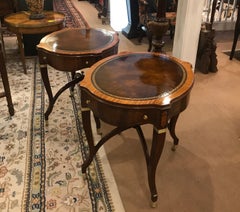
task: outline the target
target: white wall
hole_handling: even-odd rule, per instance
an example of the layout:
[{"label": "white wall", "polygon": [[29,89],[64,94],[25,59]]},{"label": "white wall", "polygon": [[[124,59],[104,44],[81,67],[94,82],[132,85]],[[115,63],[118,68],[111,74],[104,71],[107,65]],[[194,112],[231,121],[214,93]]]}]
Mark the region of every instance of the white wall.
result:
[{"label": "white wall", "polygon": [[173,56],[174,56],[180,59],[191,63],[194,69],[196,61],[196,57],[198,45],[200,31],[201,27],[202,13],[204,5],[205,0],[179,0],[178,5],[175,31],[173,49]]},{"label": "white wall", "polygon": [[127,9],[126,0],[109,0],[110,6],[110,24],[112,28],[116,31],[120,31],[128,25],[128,20]]}]

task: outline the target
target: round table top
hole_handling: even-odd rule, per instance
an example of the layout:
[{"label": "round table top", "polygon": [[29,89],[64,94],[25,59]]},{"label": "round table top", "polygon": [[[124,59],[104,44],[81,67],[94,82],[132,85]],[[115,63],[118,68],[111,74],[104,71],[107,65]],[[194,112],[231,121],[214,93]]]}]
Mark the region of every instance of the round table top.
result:
[{"label": "round table top", "polygon": [[44,11],[44,13],[45,17],[43,19],[33,20],[29,18],[30,16],[30,12],[26,11],[22,11],[20,12],[14,13],[7,15],[4,19],[5,23],[10,27],[17,28],[35,28],[33,29],[44,27],[55,25],[61,23],[65,20],[65,15],[61,13],[50,11]]},{"label": "round table top", "polygon": [[54,32],[44,37],[40,42],[37,48],[41,48],[50,52],[66,54],[70,55],[79,54],[88,54],[86,53],[95,54],[100,53],[104,50],[116,45],[119,41],[118,34],[115,32],[101,29],[87,28],[88,29],[82,28],[66,28],[61,30]]},{"label": "round table top", "polygon": [[189,63],[184,62],[172,57],[157,53],[123,53],[103,60],[94,65],[86,74],[85,79],[81,82],[81,86],[85,87],[91,91],[95,95],[101,98],[126,104],[133,102],[141,104],[140,101],[147,101],[152,100],[159,103],[169,103],[173,98],[177,98],[177,96],[182,95],[192,87],[193,83],[193,72]]}]

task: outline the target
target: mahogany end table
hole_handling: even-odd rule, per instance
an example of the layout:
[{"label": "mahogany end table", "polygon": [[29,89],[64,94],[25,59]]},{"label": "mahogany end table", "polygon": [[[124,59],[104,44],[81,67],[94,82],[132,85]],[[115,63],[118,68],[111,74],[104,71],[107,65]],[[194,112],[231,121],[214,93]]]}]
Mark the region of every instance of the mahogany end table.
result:
[{"label": "mahogany end table", "polygon": [[[155,181],[155,175],[157,166],[164,146],[167,127],[174,141],[173,150],[178,143],[178,139],[175,133],[175,126],[180,113],[185,110],[189,102],[190,92],[194,82],[194,74],[190,64],[179,60],[175,58],[158,53],[122,53],[102,60],[93,65],[80,83],[81,91],[82,121],[89,147],[89,155],[82,165],[82,172],[87,174],[87,168],[92,161],[98,150],[107,140],[125,130],[131,128],[135,128],[139,136],[143,148],[147,166],[148,180],[151,196],[152,206],[156,205],[158,197]],[[98,118],[108,124],[115,126],[115,128],[104,136],[95,144],[92,134],[90,116],[90,110]],[[153,124],[152,146],[149,151],[140,125]]]},{"label": "mahogany end table", "polygon": [[[112,55],[117,54],[118,50],[119,38],[116,32],[99,29],[89,28],[85,29],[81,28],[66,28],[59,31],[54,32],[46,36],[42,39],[37,47],[39,59],[41,75],[44,83],[45,88],[49,98],[49,105],[47,110],[45,113],[45,119],[47,120],[53,108],[55,102],[62,92],[71,87],[72,88],[77,83],[83,79],[84,75],[82,74],[76,74],[75,76],[76,71],[80,70],[84,68],[88,68],[98,61],[104,58]],[[72,76],[72,81],[71,81],[65,85],[53,96],[48,75],[47,64],[58,70],[66,72],[71,72]]]}]

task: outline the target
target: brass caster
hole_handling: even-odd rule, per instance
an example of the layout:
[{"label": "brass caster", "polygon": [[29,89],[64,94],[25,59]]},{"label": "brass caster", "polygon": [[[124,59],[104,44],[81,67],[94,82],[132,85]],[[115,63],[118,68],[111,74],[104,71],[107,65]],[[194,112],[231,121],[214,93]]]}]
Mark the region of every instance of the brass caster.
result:
[{"label": "brass caster", "polygon": [[153,202],[152,200],[151,202],[151,206],[152,208],[156,208],[157,206],[157,201]]},{"label": "brass caster", "polygon": [[172,151],[176,151],[177,145],[173,145],[171,149]]}]

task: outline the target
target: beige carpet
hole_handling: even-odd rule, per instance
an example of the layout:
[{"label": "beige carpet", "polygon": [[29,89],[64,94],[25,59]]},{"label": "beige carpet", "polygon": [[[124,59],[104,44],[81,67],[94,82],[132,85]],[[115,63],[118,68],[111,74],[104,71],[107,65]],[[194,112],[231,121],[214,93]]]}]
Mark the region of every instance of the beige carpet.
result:
[{"label": "beige carpet", "polygon": [[[228,57],[223,51],[231,49],[233,32],[217,33],[216,39],[217,45],[218,73],[203,74],[197,71],[195,75],[195,83],[192,93],[189,106],[180,116],[176,129],[180,142],[176,152],[172,152],[170,149],[172,142],[168,135],[165,147],[158,166],[157,177],[157,187],[159,195],[158,207],[154,209],[149,207],[149,202],[150,196],[147,181],[146,168],[144,157],[138,137],[134,130],[125,131],[121,136],[117,136],[108,141],[104,146],[116,180],[126,212],[147,212],[152,211],[161,212],[235,212],[240,211],[240,191],[239,187],[240,181],[240,104],[239,96],[240,90],[240,61],[233,59],[231,62]],[[109,28],[109,26],[102,25],[98,18],[93,4],[91,5],[86,1],[81,1],[73,0],[90,25],[94,27]],[[120,51],[146,51],[147,47],[146,39],[144,39],[142,45],[137,45],[136,39],[130,40],[126,39],[120,32]],[[145,126],[144,131],[150,141],[152,131],[151,126]],[[106,125],[102,129],[105,133],[110,127]],[[166,37],[167,42],[170,38]]]}]

